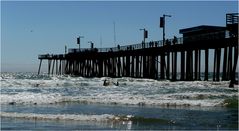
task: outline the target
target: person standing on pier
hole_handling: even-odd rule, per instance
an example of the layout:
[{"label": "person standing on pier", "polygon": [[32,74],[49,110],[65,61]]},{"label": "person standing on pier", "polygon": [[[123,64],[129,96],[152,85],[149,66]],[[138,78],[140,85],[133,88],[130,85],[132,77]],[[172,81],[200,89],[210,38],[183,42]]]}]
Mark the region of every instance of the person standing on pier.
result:
[{"label": "person standing on pier", "polygon": [[165,43],[166,45],[170,45],[170,41],[167,39]]}]

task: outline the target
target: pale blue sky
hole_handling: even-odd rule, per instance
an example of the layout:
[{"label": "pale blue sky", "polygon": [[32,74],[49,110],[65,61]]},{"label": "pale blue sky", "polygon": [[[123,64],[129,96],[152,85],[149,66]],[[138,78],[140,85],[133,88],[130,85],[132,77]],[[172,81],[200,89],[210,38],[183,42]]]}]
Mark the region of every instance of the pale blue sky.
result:
[{"label": "pale blue sky", "polygon": [[96,47],[100,47],[100,37],[102,37],[102,47],[110,47],[114,46],[114,23],[115,21],[116,35],[116,43],[122,45],[135,44],[142,41],[143,32],[138,29],[145,28],[149,31],[149,37],[146,41],[155,40],[162,40],[162,29],[159,28],[159,19],[164,14],[169,14],[173,16],[166,19],[166,37],[170,38],[176,35],[180,38],[179,29],[202,25],[208,25],[225,26],[225,19],[226,13],[238,12],[238,1],[215,1],[211,2],[207,1],[200,2],[188,1],[174,1],[166,2],[162,1],[140,2],[130,2],[126,1],[116,2],[85,2],[77,1],[69,2],[65,1],[51,2],[47,1],[33,2],[29,1],[27,2],[1,1],[1,67],[2,71],[30,71],[37,71],[39,62],[38,59],[38,54],[53,53],[64,53],[64,46],[66,45],[70,48],[78,48],[75,38],[82,34],[85,38],[82,39],[82,47],[90,47],[87,41],[93,41]]}]

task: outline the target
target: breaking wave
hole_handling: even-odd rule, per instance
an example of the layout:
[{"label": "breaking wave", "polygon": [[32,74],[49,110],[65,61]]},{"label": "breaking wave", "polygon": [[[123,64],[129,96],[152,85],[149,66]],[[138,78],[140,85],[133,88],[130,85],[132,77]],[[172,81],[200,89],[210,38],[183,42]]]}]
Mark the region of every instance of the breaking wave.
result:
[{"label": "breaking wave", "polygon": [[[160,106],[227,106],[225,100],[230,99],[238,99],[238,88],[228,88],[229,81],[216,82],[204,81],[196,81],[190,82],[182,81],[176,82],[164,81],[160,81],[148,79],[124,78],[84,78],[80,77],[60,76],[36,75],[32,73],[2,73],[0,81],[1,81],[1,104],[51,104],[75,102],[82,103],[89,103],[112,104],[135,105],[143,106],[147,105]],[[103,80],[108,79],[113,82],[119,82],[119,86],[112,85],[108,86],[103,86]]]},{"label": "breaking wave", "polygon": [[114,115],[105,114],[99,115],[94,115],[76,114],[43,114],[29,113],[25,113],[7,112],[1,112],[1,117],[7,117],[22,118],[29,119],[46,120],[67,120],[84,121],[107,121],[112,120],[116,118]]},{"label": "breaking wave", "polygon": [[77,114],[44,114],[30,113],[26,113],[8,112],[1,112],[0,115],[1,117],[16,118],[24,119],[37,120],[50,120],[65,121],[63,120],[72,121],[79,121],[94,122],[98,122],[117,123],[126,124],[128,125],[133,123],[133,122],[137,123],[141,122],[148,123],[168,124],[173,123],[175,124],[175,121],[171,120],[156,118],[151,118],[141,117],[130,115],[115,115],[107,114],[95,115]]}]

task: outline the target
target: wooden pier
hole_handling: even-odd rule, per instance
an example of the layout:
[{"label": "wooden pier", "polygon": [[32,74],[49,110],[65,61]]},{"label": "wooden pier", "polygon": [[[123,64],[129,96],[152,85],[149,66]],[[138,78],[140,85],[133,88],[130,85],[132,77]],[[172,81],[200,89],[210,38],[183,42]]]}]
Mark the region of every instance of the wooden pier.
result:
[{"label": "wooden pier", "polygon": [[[139,78],[162,79],[169,79],[174,81],[179,80],[186,80],[190,81],[197,80],[201,80],[201,72],[204,72],[203,80],[208,80],[209,70],[209,63],[213,63],[213,81],[227,80],[231,80],[235,81],[235,75],[238,59],[238,14],[228,14],[227,27],[205,26],[199,26],[180,30],[184,37],[179,38],[174,38],[166,40],[166,42],[160,41],[143,42],[139,44],[124,46],[120,46],[109,48],[97,48],[75,49],[69,49],[67,54],[49,54],[39,55],[40,63],[38,73],[40,73],[42,60],[48,60],[48,74],[58,74],[56,75],[66,74],[85,77],[128,77]],[[209,60],[209,53],[210,51],[214,53],[213,60]],[[181,76],[178,76],[179,72]]]}]

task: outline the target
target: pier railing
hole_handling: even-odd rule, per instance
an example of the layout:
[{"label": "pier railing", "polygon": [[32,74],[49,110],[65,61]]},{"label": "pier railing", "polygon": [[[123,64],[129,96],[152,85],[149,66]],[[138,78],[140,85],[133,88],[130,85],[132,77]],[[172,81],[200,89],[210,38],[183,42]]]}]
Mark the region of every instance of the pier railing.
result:
[{"label": "pier railing", "polygon": [[[163,45],[163,40],[159,40],[161,41],[152,41],[144,43],[140,43],[136,44],[122,46],[118,45],[117,47],[105,48],[83,48],[79,49],[75,48],[70,48],[68,51],[68,53],[83,53],[92,52],[115,52],[120,51],[135,50],[149,48],[162,47]],[[165,45],[182,44],[189,44],[196,41],[197,41],[216,40],[230,37],[228,32],[224,31],[221,31],[217,32],[209,33],[205,34],[197,35],[190,37],[183,37],[170,39],[166,39],[165,41]],[[44,54],[37,57],[40,59],[64,59],[66,55],[62,54],[58,54],[60,55],[54,54]]]},{"label": "pier railing", "polygon": [[[122,46],[118,45],[117,47],[105,48],[83,48],[79,49],[75,48],[70,48],[68,51],[68,53],[72,53],[89,52],[115,52],[120,51],[135,50],[147,48],[160,47],[164,46],[163,45],[163,40],[159,40],[161,41],[152,41],[144,43],[143,42],[141,43],[129,45]],[[180,44],[185,44],[197,41],[210,40],[216,40],[224,38],[228,38],[230,36],[226,34],[226,31],[220,31],[218,32],[209,33],[205,34],[197,35],[190,37],[183,37],[170,39],[166,39],[165,41],[165,45]]]},{"label": "pier railing", "polygon": [[65,55],[63,54],[41,54],[43,55],[39,55],[38,58],[41,59],[64,59],[65,57]]}]

